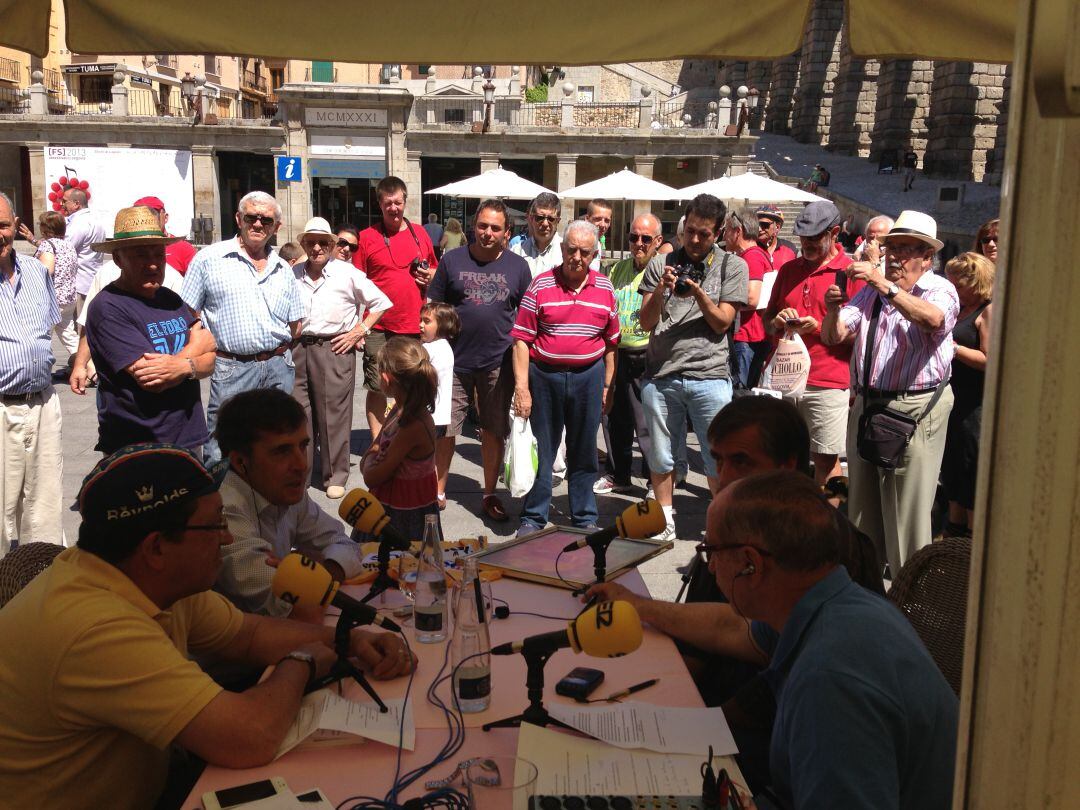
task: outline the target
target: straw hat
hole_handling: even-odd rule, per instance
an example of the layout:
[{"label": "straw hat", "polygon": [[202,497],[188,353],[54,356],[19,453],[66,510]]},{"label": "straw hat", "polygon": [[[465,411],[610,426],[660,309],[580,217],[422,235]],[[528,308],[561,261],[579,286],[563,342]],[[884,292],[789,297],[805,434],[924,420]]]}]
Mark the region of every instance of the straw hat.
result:
[{"label": "straw hat", "polygon": [[934,247],[935,251],[941,250],[944,243],[937,238],[937,230],[936,221],[930,216],[921,212],[910,210],[906,210],[901,212],[890,231],[884,237],[884,241],[892,237],[905,236],[918,239]]},{"label": "straw hat", "polygon": [[92,244],[91,248],[97,252],[112,253],[115,249],[129,246],[152,245],[167,245],[182,241],[182,237],[170,236],[164,233],[157,213],[145,206],[119,209],[114,222],[114,233],[112,239]]},{"label": "straw hat", "polygon": [[307,221],[302,232],[297,237],[298,242],[308,235],[325,236],[334,237],[336,233],[331,230],[329,222],[325,218],[319,217],[313,217]]}]

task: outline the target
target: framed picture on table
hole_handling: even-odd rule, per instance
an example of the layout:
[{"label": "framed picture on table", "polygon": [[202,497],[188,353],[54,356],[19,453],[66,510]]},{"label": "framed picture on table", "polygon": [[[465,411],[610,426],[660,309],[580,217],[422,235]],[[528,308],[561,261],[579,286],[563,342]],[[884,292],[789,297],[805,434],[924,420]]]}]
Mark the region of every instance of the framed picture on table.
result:
[{"label": "framed picture on table", "polygon": [[[504,576],[573,590],[584,587],[595,581],[593,551],[587,548],[564,553],[562,549],[592,532],[577,528],[553,526],[497,546],[492,546],[474,555],[481,569],[488,568],[499,570]],[[672,548],[675,543],[646,539],[632,539],[616,538],[608,546],[606,553],[605,581],[613,580],[630,569]]]}]

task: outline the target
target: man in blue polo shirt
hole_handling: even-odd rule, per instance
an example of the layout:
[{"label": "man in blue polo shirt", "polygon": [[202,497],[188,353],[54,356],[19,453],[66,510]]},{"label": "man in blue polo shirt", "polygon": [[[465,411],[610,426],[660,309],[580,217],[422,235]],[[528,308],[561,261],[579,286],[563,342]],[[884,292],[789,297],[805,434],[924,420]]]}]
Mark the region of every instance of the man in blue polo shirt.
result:
[{"label": "man in blue polo shirt", "polygon": [[[708,511],[706,542],[698,547],[729,604],[699,603],[682,605],[680,637],[704,650],[767,666],[761,674],[777,703],[768,756],[772,787],[755,797],[758,808],[913,810],[945,809],[951,806],[959,701],[906,618],[892,603],[854,583],[838,562],[839,542],[835,513],[808,475],[786,470],[749,476],[729,485],[716,496]],[[647,607],[639,612],[646,622],[653,616]]]}]

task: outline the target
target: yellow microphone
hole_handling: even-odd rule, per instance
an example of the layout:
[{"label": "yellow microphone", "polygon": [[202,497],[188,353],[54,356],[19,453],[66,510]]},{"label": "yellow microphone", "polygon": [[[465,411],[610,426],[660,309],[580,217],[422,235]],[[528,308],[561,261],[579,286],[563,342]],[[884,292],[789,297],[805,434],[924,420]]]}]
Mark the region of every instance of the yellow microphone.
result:
[{"label": "yellow microphone", "polygon": [[627,507],[616,519],[615,526],[592,533],[567,545],[562,551],[568,552],[589,546],[594,548],[605,545],[617,537],[629,539],[640,539],[650,537],[664,530],[666,521],[662,507],[656,500],[647,499]]},{"label": "yellow microphone", "polygon": [[373,608],[351,597],[340,590],[340,583],[334,580],[328,570],[316,561],[299,553],[291,553],[280,561],[272,581],[271,588],[274,595],[294,606],[334,606],[355,619],[358,624],[375,624],[395,632],[401,631],[399,626],[391,620],[381,615]]},{"label": "yellow microphone", "polygon": [[520,641],[505,643],[492,648],[491,655],[509,655],[521,652],[527,654],[549,654],[559,649],[569,647],[575,652],[595,657],[619,657],[635,651],[640,646],[643,636],[641,621],[633,605],[625,601],[609,601],[595,604],[570,622],[566,629],[530,636]]},{"label": "yellow microphone", "polygon": [[345,495],[339,506],[339,516],[346,523],[361,532],[377,537],[390,544],[390,550],[408,551],[411,543],[402,533],[392,526],[383,506],[376,497],[364,489],[356,488]]}]

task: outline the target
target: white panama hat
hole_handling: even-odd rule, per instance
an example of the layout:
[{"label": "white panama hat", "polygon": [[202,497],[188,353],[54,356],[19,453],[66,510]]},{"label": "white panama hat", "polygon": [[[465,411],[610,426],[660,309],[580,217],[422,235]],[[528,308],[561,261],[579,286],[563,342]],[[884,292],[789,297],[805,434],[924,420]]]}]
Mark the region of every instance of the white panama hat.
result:
[{"label": "white panama hat", "polygon": [[903,236],[912,237],[921,240],[934,247],[935,251],[941,250],[944,243],[937,238],[937,230],[936,221],[930,216],[921,212],[910,210],[906,210],[901,212],[890,231],[883,237],[887,241],[890,237]]}]

